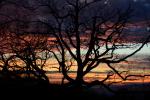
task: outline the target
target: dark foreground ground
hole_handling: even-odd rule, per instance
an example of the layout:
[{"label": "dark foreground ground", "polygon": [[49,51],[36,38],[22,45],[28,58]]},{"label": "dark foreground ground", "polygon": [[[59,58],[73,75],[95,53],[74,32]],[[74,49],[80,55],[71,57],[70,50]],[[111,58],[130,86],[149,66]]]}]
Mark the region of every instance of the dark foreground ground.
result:
[{"label": "dark foreground ground", "polygon": [[84,88],[86,87],[81,88],[63,87],[63,86],[51,84],[47,85],[46,86],[44,82],[40,82],[36,80],[13,80],[10,81],[6,80],[1,80],[0,83],[0,100],[41,100],[150,100],[150,84],[133,84],[121,86],[112,86],[112,89],[116,90],[116,93],[109,92],[109,91],[99,86],[96,86],[92,88]]}]

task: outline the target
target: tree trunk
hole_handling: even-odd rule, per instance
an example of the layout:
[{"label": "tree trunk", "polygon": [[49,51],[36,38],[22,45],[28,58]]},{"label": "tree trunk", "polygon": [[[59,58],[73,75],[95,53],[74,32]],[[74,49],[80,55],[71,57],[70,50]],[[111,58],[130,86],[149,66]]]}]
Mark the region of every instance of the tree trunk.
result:
[{"label": "tree trunk", "polygon": [[80,66],[78,66],[77,75],[75,82],[75,85],[80,86],[82,86],[84,82],[83,77],[83,68]]}]

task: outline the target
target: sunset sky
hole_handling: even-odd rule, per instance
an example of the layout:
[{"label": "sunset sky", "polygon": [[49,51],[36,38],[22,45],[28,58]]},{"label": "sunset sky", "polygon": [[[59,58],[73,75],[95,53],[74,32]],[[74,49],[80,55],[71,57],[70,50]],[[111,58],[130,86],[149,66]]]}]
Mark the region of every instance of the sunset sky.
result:
[{"label": "sunset sky", "polygon": [[[136,34],[134,34],[130,40],[134,39],[133,36],[138,37],[138,33],[140,33],[139,36],[141,36],[141,34],[142,33],[142,36],[145,34],[141,32],[144,32],[145,32],[145,27],[143,23],[141,22],[145,22],[145,18],[150,19],[150,12],[149,14],[150,8],[150,0],[102,0],[102,4],[107,5],[108,8],[115,8],[124,10],[125,9],[131,4],[131,8],[132,8],[134,13],[131,15],[133,15],[132,19],[134,23],[128,24],[126,25],[128,26],[124,28],[127,29],[126,35],[130,35],[129,32],[130,30],[132,34],[136,32]],[[30,17],[29,18],[29,20],[39,20],[43,22],[53,23],[53,19],[42,9],[41,9],[35,13],[35,16],[33,11],[29,13],[28,10],[24,9],[15,9],[16,5],[13,10],[10,5],[6,7],[2,7],[1,10],[1,12],[5,14],[12,15],[10,17],[19,19],[20,18],[24,20],[25,20],[24,16]],[[38,7],[39,4],[36,2],[39,0],[22,0],[22,2],[19,2],[19,5],[25,5],[25,7]],[[123,54],[129,54],[130,49],[128,49],[117,51],[114,53]],[[148,50],[150,48],[145,47],[144,48],[143,51],[142,51],[138,53],[141,54],[144,50],[145,55],[147,55],[149,53]],[[33,26],[35,25],[30,25],[32,29],[36,28],[36,31],[39,32],[39,29],[43,29],[41,27],[39,28]],[[60,8],[62,4],[63,5],[65,0],[55,0],[59,2]],[[102,68],[102,71],[109,71],[106,67],[106,70]],[[91,7],[96,7],[100,5],[96,4]],[[28,13],[31,14],[33,14],[31,17],[26,15],[28,15]],[[50,64],[51,62],[54,63],[54,60],[49,60],[52,61],[47,63]],[[91,2],[94,0],[87,0],[87,2]],[[133,28],[134,24],[136,24],[139,26],[134,27]],[[87,13],[86,16],[90,16],[90,13]],[[85,2],[85,0],[81,0],[81,2]],[[18,11],[17,13],[13,13],[16,11]],[[21,10],[20,13],[19,15],[19,10]],[[2,12],[5,10],[6,10],[6,12]],[[6,21],[9,19],[5,19]],[[148,57],[146,56],[146,60]],[[46,66],[50,66],[52,65],[48,65]],[[149,65],[145,65],[146,67]],[[89,9],[92,10],[93,12],[93,9]],[[9,1],[14,1],[12,0],[11,0]],[[44,0],[42,1],[47,1],[45,0]],[[36,14],[39,13],[39,15]],[[18,14],[18,16],[15,15]],[[132,57],[131,61],[133,59]],[[141,61],[140,59],[139,63]],[[131,51],[133,52],[132,49]],[[18,0],[14,0],[16,1]],[[71,0],[73,1],[75,0]],[[18,6],[17,8],[19,8]],[[96,13],[95,11],[94,13]],[[35,31],[34,29],[33,31]],[[144,59],[143,57],[142,59]],[[143,63],[145,63],[144,61]],[[110,5],[112,6],[109,6]],[[21,17],[18,17],[19,16]],[[28,21],[28,18],[27,19]],[[128,34],[127,33],[128,31]],[[141,55],[140,56],[141,58]],[[55,65],[54,66],[55,68]]]}]

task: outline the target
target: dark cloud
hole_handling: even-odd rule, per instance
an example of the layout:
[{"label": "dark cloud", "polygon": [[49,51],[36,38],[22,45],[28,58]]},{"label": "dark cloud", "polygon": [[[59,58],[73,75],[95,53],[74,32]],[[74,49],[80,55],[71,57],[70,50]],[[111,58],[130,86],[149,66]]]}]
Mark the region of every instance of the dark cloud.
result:
[{"label": "dark cloud", "polygon": [[125,9],[130,5],[133,10],[133,14],[134,18],[132,19],[137,20],[142,20],[146,17],[150,19],[150,12],[149,14],[150,8],[150,0],[109,0],[113,6],[113,7],[121,9]]}]

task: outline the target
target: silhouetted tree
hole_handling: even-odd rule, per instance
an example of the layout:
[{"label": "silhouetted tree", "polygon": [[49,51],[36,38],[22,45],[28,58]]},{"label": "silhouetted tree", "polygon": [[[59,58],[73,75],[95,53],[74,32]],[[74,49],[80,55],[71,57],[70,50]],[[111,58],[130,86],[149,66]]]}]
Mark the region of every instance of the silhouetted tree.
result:
[{"label": "silhouetted tree", "polygon": [[[66,78],[70,83],[78,86],[85,85],[104,84],[105,81],[111,77],[114,73],[118,75],[121,79],[126,80],[130,75],[124,77],[121,72],[111,65],[113,64],[122,62],[136,53],[141,50],[144,45],[148,42],[149,37],[143,40],[141,46],[131,53],[127,55],[118,55],[115,50],[129,48],[133,48],[137,47],[132,43],[128,43],[125,39],[126,34],[125,34],[128,22],[132,12],[131,5],[125,9],[117,9],[112,6],[110,2],[105,3],[105,0],[60,0],[34,0],[30,1],[30,3],[23,1],[25,3],[19,3],[15,0],[4,0],[6,4],[11,4],[11,6],[5,6],[3,9],[2,7],[0,12],[4,10],[10,9],[13,11],[5,11],[4,13],[0,13],[1,18],[0,28],[1,34],[4,38],[0,37],[0,41],[8,40],[2,43],[0,48],[1,66],[2,71],[6,73],[11,73],[18,77],[21,76],[15,73],[19,71],[24,71],[26,72],[25,76],[30,77],[34,76],[34,77],[48,81],[44,68],[47,61],[52,55],[57,60],[58,64],[58,69],[63,75],[62,84]],[[100,68],[104,62],[112,71],[107,74],[106,78],[100,81],[98,80],[89,83],[84,80],[84,76],[94,69],[96,68]],[[76,77],[74,78],[68,73],[72,70],[76,70]],[[54,40],[48,41],[47,37],[53,38]],[[21,64],[18,64],[18,60]],[[38,33],[43,33],[42,34],[36,34]]]},{"label": "silhouetted tree", "polygon": [[[126,25],[128,22],[132,12],[131,5],[125,9],[115,9],[108,1],[107,5],[103,0],[61,0],[63,1],[55,0],[38,0],[38,6],[32,8],[38,13],[40,18],[37,22],[45,25],[48,27],[50,35],[55,38],[55,50],[49,50],[54,56],[58,63],[60,72],[62,72],[64,79],[68,79],[69,83],[74,84],[80,86],[83,84],[90,84],[84,80],[84,76],[94,69],[97,68],[101,68],[101,64],[104,63],[116,74],[125,81],[126,78],[122,76],[120,72],[112,66],[112,64],[119,63],[124,61],[128,58],[132,56],[136,53],[141,50],[141,49],[148,41],[149,37],[143,41],[141,46],[131,53],[127,55],[120,55],[115,52],[116,50],[126,48],[136,48],[132,43],[126,43],[123,36]],[[105,79],[101,81],[95,81],[91,83],[92,85],[97,84],[103,84],[112,74],[109,73]],[[70,76],[68,72],[72,69],[76,70],[76,75],[75,79]]]},{"label": "silhouetted tree", "polygon": [[[4,39],[4,35],[5,36],[5,40],[3,40],[1,44],[5,43],[6,44],[2,46],[1,51],[1,59],[2,65],[1,63],[2,71],[2,72],[6,73],[6,77],[8,74],[8,77],[14,77],[13,75],[17,76],[15,78],[19,77],[22,78],[33,78],[46,80],[49,84],[49,81],[46,75],[46,72],[44,68],[47,60],[48,59],[51,57],[47,50],[47,37],[41,35],[37,35],[29,34],[31,35],[21,34],[21,35],[13,33],[7,33],[7,36],[6,34],[2,35]],[[5,78],[5,75],[4,76]]]},{"label": "silhouetted tree", "polygon": [[[30,79],[34,78],[36,79],[45,80],[49,84],[49,80],[47,76],[46,77],[46,72],[44,68],[47,61],[51,56],[48,52],[47,50],[48,44],[47,39],[47,35],[37,34],[39,33],[33,34],[29,33],[30,15],[30,14],[29,10],[24,8],[23,3],[19,4],[16,0],[16,2],[11,0],[6,0],[4,5],[0,10],[0,15],[1,19],[0,26],[0,34],[1,38],[0,39],[1,43],[0,52],[0,62],[2,78],[7,79],[21,79],[26,78]],[[16,6],[19,5],[21,6]]]}]

